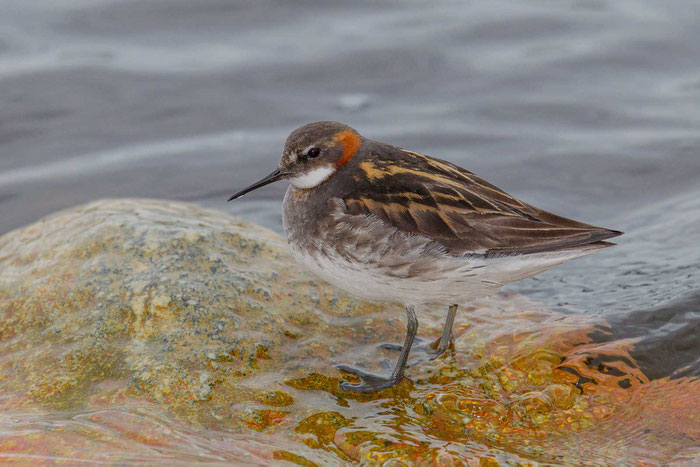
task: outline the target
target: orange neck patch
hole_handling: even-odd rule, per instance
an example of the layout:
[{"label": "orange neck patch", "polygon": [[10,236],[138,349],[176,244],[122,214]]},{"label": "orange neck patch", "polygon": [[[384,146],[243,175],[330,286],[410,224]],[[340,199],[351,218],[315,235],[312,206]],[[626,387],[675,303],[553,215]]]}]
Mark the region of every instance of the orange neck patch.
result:
[{"label": "orange neck patch", "polygon": [[361,139],[359,135],[352,130],[348,129],[337,133],[334,137],[334,141],[340,142],[343,148],[343,153],[337,163],[338,168],[342,167],[354,157],[361,145]]}]

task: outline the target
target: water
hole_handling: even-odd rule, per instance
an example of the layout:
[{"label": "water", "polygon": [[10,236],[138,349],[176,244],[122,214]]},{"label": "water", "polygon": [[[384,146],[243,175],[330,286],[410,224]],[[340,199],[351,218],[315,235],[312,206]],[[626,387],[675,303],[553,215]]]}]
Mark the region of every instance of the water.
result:
[{"label": "water", "polygon": [[592,338],[601,345],[629,340],[635,362],[650,381],[699,377],[700,337],[698,278],[700,246],[700,3],[690,0],[663,2],[606,0],[457,2],[368,2],[198,1],[93,1],[33,2],[1,0],[0,23],[0,234],[59,209],[103,197],[155,197],[190,201],[231,212],[279,230],[282,184],[257,191],[240,202],[225,204],[228,195],[270,171],[276,165],[285,136],[296,126],[315,120],[335,119],[350,124],[366,136],[451,160],[474,171],[514,195],[562,215],[626,232],[616,247],[510,287],[563,313],[583,313],[602,324]]}]

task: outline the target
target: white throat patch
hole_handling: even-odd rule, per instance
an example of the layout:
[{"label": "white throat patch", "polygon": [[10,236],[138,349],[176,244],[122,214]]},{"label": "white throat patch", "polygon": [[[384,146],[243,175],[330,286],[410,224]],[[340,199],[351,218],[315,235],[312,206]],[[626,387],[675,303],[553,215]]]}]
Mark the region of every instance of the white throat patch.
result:
[{"label": "white throat patch", "polygon": [[332,166],[327,165],[318,167],[306,173],[291,179],[290,180],[291,184],[298,188],[306,189],[315,187],[329,178],[336,170],[336,168]]}]

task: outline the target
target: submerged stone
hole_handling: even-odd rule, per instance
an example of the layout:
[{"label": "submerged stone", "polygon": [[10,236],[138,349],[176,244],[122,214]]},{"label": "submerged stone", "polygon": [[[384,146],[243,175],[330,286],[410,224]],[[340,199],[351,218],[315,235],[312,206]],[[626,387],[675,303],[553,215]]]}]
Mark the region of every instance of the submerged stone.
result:
[{"label": "submerged stone", "polygon": [[[328,286],[297,266],[280,235],[220,212],[182,203],[146,200],[104,200],[67,210],[0,237],[0,426],[11,427],[0,433],[0,458],[12,460],[26,455],[120,462],[188,461],[274,463],[284,461],[305,465],[396,462],[463,465],[478,460],[486,466],[505,461],[590,462],[593,448],[600,463],[623,459],[672,460],[691,452],[698,422],[683,407],[697,405],[697,381],[650,381],[636,368],[624,342],[617,348],[598,349],[586,336],[593,328],[582,316],[557,314],[517,295],[503,295],[463,306],[457,320],[455,353],[409,367],[407,380],[395,388],[372,394],[357,394],[341,389],[335,363],[354,363],[376,373],[388,373],[397,355],[376,346],[383,341],[402,342],[405,328],[402,306],[360,302]],[[446,311],[423,309],[419,315],[421,337],[438,337]],[[589,356],[602,351],[618,355],[617,366],[592,367]],[[654,412],[652,418],[639,409],[645,404]],[[685,403],[662,404],[667,396]]]}]

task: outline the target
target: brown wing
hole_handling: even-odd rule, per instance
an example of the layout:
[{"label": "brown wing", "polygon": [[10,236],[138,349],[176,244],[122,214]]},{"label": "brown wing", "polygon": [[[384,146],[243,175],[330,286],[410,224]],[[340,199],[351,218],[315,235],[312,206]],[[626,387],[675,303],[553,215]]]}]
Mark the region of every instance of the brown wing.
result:
[{"label": "brown wing", "polygon": [[426,236],[442,244],[451,252],[456,254],[477,251],[493,254],[531,253],[569,248],[601,241],[622,234],[620,232],[589,225],[555,215],[522,202],[467,170],[445,161],[413,152],[390,147],[391,157],[378,157],[371,155],[359,162],[360,176],[356,177],[356,189],[343,198],[349,214],[373,215],[406,233]]}]

